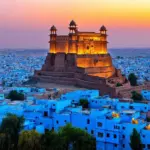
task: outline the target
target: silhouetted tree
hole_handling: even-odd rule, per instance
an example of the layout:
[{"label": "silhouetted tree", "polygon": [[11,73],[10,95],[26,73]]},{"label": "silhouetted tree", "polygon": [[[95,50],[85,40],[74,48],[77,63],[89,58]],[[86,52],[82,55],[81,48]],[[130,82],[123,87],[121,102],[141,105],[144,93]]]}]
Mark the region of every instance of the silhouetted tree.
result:
[{"label": "silhouetted tree", "polygon": [[88,108],[88,104],[89,104],[87,99],[80,99],[79,104],[80,105],[84,108]]},{"label": "silhouetted tree", "polygon": [[17,150],[17,148],[19,136],[20,131],[23,129],[24,119],[23,117],[18,117],[15,115],[11,114],[7,114],[7,115],[2,121],[0,128],[0,132],[4,134],[2,134],[1,133],[1,137],[2,139],[2,135],[7,139],[8,139],[9,142],[10,140],[11,149],[16,150]]},{"label": "silhouetted tree", "polygon": [[130,146],[132,150],[142,150],[142,144],[141,140],[140,135],[135,128],[134,128],[132,133],[130,137]]},{"label": "silhouetted tree", "polygon": [[134,73],[130,73],[132,74],[129,74],[128,79],[130,82],[131,86],[136,86],[137,84],[137,78],[135,74]]},{"label": "silhouetted tree", "polygon": [[11,101],[16,100],[24,100],[25,98],[24,94],[22,93],[17,92],[16,90],[14,90],[10,91],[10,92],[7,97],[7,98],[13,100]]},{"label": "silhouetted tree", "polygon": [[34,130],[30,130],[32,131],[25,131],[21,132],[20,137],[19,135],[18,150],[41,150],[41,146],[40,141],[41,135],[37,132]]},{"label": "silhouetted tree", "polygon": [[139,101],[143,100],[143,96],[139,93],[135,92],[137,91],[132,91],[131,94],[132,94],[131,98],[136,101],[136,100]]}]

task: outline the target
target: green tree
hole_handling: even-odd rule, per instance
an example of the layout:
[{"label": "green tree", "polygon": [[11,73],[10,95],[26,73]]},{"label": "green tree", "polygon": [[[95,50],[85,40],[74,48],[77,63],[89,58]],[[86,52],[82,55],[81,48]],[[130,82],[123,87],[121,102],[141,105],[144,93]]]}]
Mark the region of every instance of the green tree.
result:
[{"label": "green tree", "polygon": [[88,108],[88,104],[89,104],[87,99],[80,99],[79,104],[80,105],[84,108]]},{"label": "green tree", "polygon": [[65,139],[66,147],[65,149],[68,150],[71,148],[74,150],[86,150],[84,149],[91,150],[95,150],[95,144],[96,146],[95,139],[85,131],[79,128],[72,127],[72,125],[71,124],[67,124],[66,126],[62,128],[59,132],[60,135]]},{"label": "green tree", "polygon": [[122,84],[118,82],[116,85],[116,87],[118,87],[122,86]]},{"label": "green tree", "polygon": [[41,135],[34,130],[30,130],[32,131],[25,131],[21,132],[20,137],[19,135],[18,150],[41,150],[41,146],[40,141]]},{"label": "green tree", "polygon": [[62,135],[53,131],[46,131],[48,132],[44,132],[46,133],[42,135],[41,140],[41,146],[42,150],[64,150],[65,146],[65,139],[61,136]]},{"label": "green tree", "polygon": [[142,144],[141,140],[140,135],[135,128],[134,128],[132,133],[130,137],[130,146],[132,150],[142,150]]},{"label": "green tree", "polygon": [[10,91],[10,92],[7,97],[7,98],[13,100],[11,101],[16,100],[24,100],[25,98],[24,94],[22,93],[17,92],[16,90],[14,90]]},{"label": "green tree", "polygon": [[7,141],[10,141],[11,149],[17,150],[17,148],[19,136],[20,131],[23,129],[24,119],[23,117],[18,117],[15,115],[11,114],[7,114],[7,116],[3,119],[0,127],[1,137],[1,138],[4,137],[6,137],[2,139],[10,139]]},{"label": "green tree", "polygon": [[11,149],[13,145],[11,145],[10,135],[9,137],[9,135],[4,133],[0,133],[0,150],[10,150]]},{"label": "green tree", "polygon": [[135,92],[137,91],[132,91],[131,93],[132,95],[131,97],[135,102],[136,100],[139,101],[143,100],[143,96],[139,93]]},{"label": "green tree", "polygon": [[134,73],[130,73],[132,74],[129,74],[128,79],[130,82],[131,86],[136,86],[137,84],[137,78],[135,74]]}]

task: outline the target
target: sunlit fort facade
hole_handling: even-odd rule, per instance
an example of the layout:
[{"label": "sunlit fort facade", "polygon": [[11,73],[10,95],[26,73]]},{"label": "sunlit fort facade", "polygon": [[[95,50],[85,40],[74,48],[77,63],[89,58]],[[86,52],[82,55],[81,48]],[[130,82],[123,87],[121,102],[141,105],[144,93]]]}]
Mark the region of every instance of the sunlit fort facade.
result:
[{"label": "sunlit fort facade", "polygon": [[107,50],[107,30],[105,26],[102,26],[97,33],[93,32],[83,32],[79,31],[76,23],[72,20],[69,25],[69,35],[57,35],[57,28],[54,26],[51,27],[50,32],[50,47],[49,52],[46,58],[45,63],[40,71],[35,71],[35,76],[42,81],[49,82],[53,82],[65,84],[70,84],[79,86],[87,88],[100,89],[101,93],[105,94],[108,93],[111,95],[115,95],[114,92],[114,87],[115,83],[119,83],[123,84],[126,79],[121,74],[120,70],[118,70],[113,66],[111,57]]}]

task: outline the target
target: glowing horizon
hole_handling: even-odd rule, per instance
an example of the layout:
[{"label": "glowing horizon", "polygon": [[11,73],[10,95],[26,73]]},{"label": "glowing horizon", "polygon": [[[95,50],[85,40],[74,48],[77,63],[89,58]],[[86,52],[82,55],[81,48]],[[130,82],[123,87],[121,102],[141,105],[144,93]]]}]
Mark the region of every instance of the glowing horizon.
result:
[{"label": "glowing horizon", "polygon": [[47,42],[49,39],[48,35],[50,26],[54,24],[58,30],[58,34],[68,34],[68,25],[70,20],[74,19],[78,25],[79,30],[88,31],[93,31],[97,32],[99,30],[100,26],[104,24],[107,28],[109,37],[108,39],[110,43],[108,47],[150,47],[150,1],[148,0],[97,0],[78,0],[74,1],[68,0],[54,0],[56,1],[48,0],[6,0],[0,2],[0,48],[39,48],[48,48],[48,44]]}]

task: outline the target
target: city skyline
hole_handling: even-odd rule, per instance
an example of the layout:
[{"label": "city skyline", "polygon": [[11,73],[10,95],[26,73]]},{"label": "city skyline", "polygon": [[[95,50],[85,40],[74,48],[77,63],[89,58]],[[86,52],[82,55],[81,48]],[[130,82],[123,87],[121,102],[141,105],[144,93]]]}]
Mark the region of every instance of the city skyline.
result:
[{"label": "city skyline", "polygon": [[54,24],[58,30],[58,34],[64,34],[69,33],[68,27],[70,20],[74,19],[78,25],[79,30],[86,31],[92,31],[97,32],[101,26],[101,25],[105,25],[109,32],[108,40],[109,42],[109,48],[134,47],[150,47],[150,41],[149,43],[150,35],[150,0],[113,0],[115,1],[107,0],[92,0],[82,0],[82,2],[79,0],[74,1],[64,0],[63,1],[59,0],[52,1],[50,0],[44,0],[44,2],[41,0],[14,0],[12,1],[6,0],[0,2],[0,7],[1,11],[0,14],[0,48],[48,48],[49,32],[50,27]]}]

